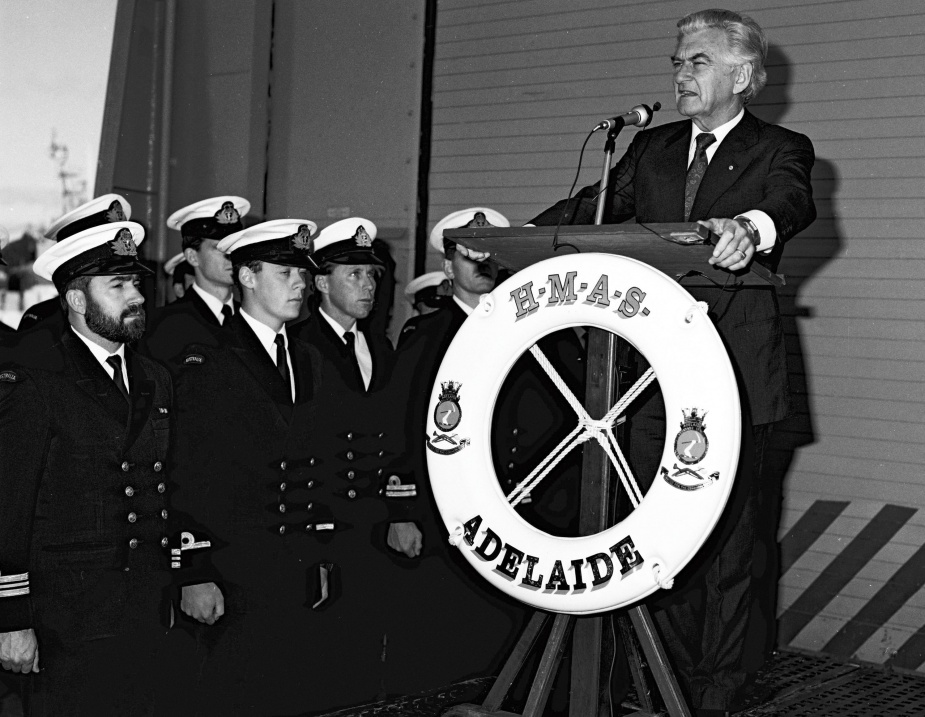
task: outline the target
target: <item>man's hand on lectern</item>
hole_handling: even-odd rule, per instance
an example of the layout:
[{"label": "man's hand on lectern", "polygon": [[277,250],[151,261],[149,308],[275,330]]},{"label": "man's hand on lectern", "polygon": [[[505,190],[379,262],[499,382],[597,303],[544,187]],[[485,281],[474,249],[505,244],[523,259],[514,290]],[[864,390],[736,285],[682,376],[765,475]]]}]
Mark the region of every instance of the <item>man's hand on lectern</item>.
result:
[{"label": "man's hand on lectern", "polygon": [[714,248],[712,256],[708,261],[712,265],[731,271],[737,271],[747,268],[755,254],[756,246],[753,242],[751,233],[745,223],[732,219],[711,219],[697,222],[721,237]]}]

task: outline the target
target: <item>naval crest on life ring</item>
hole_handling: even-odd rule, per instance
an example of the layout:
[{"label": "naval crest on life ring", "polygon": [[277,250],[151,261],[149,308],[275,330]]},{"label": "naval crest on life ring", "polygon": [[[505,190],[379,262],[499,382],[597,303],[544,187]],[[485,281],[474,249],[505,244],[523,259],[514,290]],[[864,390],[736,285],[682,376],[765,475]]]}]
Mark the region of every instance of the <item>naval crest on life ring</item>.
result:
[{"label": "naval crest on life ring", "polygon": [[709,442],[706,434],[705,415],[696,408],[682,410],[684,418],[680,425],[681,429],[675,438],[674,451],[677,458],[685,464],[690,465],[698,463],[706,456],[709,446]]}]

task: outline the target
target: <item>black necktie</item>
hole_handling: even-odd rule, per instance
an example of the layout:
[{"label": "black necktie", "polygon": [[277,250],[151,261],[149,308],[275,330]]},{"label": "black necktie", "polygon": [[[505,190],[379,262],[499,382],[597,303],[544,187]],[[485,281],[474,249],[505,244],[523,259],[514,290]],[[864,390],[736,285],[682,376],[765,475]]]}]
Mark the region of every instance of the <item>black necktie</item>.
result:
[{"label": "black necktie", "polygon": [[288,364],[285,337],[281,334],[277,334],[274,340],[276,347],[276,362],[278,370],[283,379],[288,393],[291,397],[291,384],[289,368]]},{"label": "black necktie", "polygon": [[684,217],[685,221],[689,220],[693,204],[700,184],[708,165],[706,150],[716,139],[712,133],[703,133],[697,136],[695,155],[687,173],[685,189],[685,198]]},{"label": "black necktie", "polygon": [[361,389],[365,390],[366,386],[359,364],[356,353],[356,347],[355,343],[356,335],[351,331],[347,331],[343,336],[343,338],[346,343],[347,350],[354,369],[355,377],[358,378]]},{"label": "black necktie", "polygon": [[113,377],[113,381],[119,391],[125,399],[128,404],[130,400],[127,388],[123,377],[122,368],[122,360],[120,356],[116,354],[107,357],[106,361],[114,370]]},{"label": "black necktie", "polygon": [[227,326],[228,322],[233,316],[233,311],[230,305],[224,304],[221,309],[221,313],[223,317],[222,326]]}]

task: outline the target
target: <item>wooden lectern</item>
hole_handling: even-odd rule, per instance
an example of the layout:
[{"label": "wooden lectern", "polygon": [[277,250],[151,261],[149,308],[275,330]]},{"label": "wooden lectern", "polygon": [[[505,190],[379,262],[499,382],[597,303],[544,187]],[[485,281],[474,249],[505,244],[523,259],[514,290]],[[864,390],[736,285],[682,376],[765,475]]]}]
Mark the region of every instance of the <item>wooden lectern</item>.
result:
[{"label": "wooden lectern", "polygon": [[[493,261],[514,272],[548,258],[580,251],[617,254],[643,261],[676,280],[686,276],[683,286],[738,284],[782,286],[784,279],[754,261],[750,269],[732,274],[707,263],[718,237],[697,223],[637,225],[633,224],[569,227],[459,229],[445,232],[446,237],[473,250],[490,252]],[[577,617],[557,613],[539,665],[522,716],[537,717],[543,713],[570,631],[574,629],[569,710],[571,717],[598,717],[600,706],[601,676],[600,672],[603,616]],[[628,608],[628,620],[620,616],[620,627],[641,709],[634,717],[653,717],[658,713],[642,662],[647,662],[670,717],[691,717],[646,606]],[[603,416],[618,399],[618,343],[613,333],[589,327],[585,407],[592,416]],[[610,468],[607,457],[596,442],[590,441],[583,448],[579,527],[582,536],[606,530],[610,503]],[[482,705],[460,705],[450,709],[445,717],[515,717],[499,708],[551,615],[538,610],[533,616]],[[628,353],[626,342],[621,342],[620,353]],[[641,656],[636,649],[636,638],[643,649]]]}]

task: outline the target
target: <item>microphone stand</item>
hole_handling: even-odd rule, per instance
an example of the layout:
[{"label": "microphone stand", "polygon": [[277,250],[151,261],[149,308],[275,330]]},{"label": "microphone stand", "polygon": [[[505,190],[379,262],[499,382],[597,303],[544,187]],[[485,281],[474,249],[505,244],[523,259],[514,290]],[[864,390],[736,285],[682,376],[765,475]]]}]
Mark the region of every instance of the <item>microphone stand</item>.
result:
[{"label": "microphone stand", "polygon": [[625,125],[620,121],[608,130],[604,148],[604,162],[600,184],[600,190],[598,194],[596,211],[594,225],[601,225],[602,223],[611,166],[612,159],[615,147],[615,139]]}]

